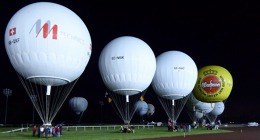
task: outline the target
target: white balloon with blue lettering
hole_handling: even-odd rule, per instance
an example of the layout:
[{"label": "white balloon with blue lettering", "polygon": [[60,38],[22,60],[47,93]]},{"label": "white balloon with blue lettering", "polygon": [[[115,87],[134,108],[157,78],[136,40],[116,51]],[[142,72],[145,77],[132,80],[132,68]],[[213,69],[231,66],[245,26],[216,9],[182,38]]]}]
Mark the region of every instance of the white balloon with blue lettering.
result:
[{"label": "white balloon with blue lettering", "polygon": [[192,92],[193,89],[197,80],[198,72],[197,67],[195,63],[191,57],[183,52],[179,51],[168,51],[159,55],[156,59],[156,66],[157,64],[156,72],[153,79],[152,86],[156,94],[164,98],[172,100],[176,100],[185,97]]},{"label": "white balloon with blue lettering", "polygon": [[152,81],[156,68],[156,61],[155,56],[152,50],[148,44],[142,40],[138,38],[131,36],[122,36],[117,38],[116,38],[109,42],[103,49],[100,55],[99,60],[99,68],[102,79],[108,89],[119,94],[124,95],[131,96],[129,95],[134,95],[143,91],[148,88]]}]

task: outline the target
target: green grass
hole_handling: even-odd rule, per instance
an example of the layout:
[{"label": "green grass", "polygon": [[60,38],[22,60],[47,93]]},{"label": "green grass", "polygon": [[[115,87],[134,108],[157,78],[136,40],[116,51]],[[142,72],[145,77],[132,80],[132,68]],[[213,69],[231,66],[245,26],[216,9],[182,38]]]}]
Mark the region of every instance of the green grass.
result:
[{"label": "green grass", "polygon": [[[97,128],[93,129],[89,128],[82,129],[84,128],[79,128],[78,127],[77,132],[75,128],[71,128],[69,129],[63,128],[63,132],[62,130],[63,135],[59,138],[55,137],[51,137],[48,139],[71,140],[122,140],[138,139],[149,138],[169,137],[176,136],[184,136],[202,134],[218,133],[222,133],[233,132],[231,131],[221,129],[217,130],[206,130],[206,128],[204,128],[192,129],[191,132],[169,132],[166,127],[143,128],[137,128],[135,129],[135,133],[120,133],[119,131],[119,127],[114,129],[110,128],[108,129],[102,128],[101,130]],[[37,137],[32,137],[32,130],[30,127],[27,132],[27,130],[23,130],[23,132],[1,133],[2,132],[12,130],[18,128],[8,128],[2,127],[4,128],[0,128],[0,140],[23,140],[40,139]]]}]

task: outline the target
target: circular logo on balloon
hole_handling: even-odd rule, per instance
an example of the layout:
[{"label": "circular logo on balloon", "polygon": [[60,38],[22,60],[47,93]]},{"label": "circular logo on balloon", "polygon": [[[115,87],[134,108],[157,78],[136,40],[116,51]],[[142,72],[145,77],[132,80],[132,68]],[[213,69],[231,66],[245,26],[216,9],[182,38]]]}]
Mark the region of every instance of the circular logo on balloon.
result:
[{"label": "circular logo on balloon", "polygon": [[219,95],[223,90],[223,86],[222,88],[223,84],[221,83],[224,83],[224,79],[222,77],[222,81],[221,79],[218,75],[218,72],[219,71],[210,69],[208,70],[203,71],[203,74],[202,74],[204,78],[201,78],[199,81],[199,85],[201,86],[198,86],[199,90],[203,93],[203,95],[210,98],[211,97],[215,97]]},{"label": "circular logo on balloon", "polygon": [[210,94],[214,94],[219,90],[221,86],[221,82],[220,82],[219,78],[213,75],[210,75],[206,77],[202,80],[201,85],[202,89],[207,93]]}]

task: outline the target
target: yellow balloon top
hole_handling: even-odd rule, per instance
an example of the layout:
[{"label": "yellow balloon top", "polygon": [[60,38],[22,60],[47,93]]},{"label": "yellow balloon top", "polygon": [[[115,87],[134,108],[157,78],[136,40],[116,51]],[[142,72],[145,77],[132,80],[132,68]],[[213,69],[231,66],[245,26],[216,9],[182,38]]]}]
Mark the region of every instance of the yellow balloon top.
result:
[{"label": "yellow balloon top", "polygon": [[226,100],[229,96],[231,92],[233,85],[233,80],[231,75],[228,70],[220,66],[212,65],[208,65],[210,66],[205,66],[198,70],[198,78],[195,86],[193,90],[194,96],[199,100],[203,102],[209,102],[211,103],[218,102]]}]

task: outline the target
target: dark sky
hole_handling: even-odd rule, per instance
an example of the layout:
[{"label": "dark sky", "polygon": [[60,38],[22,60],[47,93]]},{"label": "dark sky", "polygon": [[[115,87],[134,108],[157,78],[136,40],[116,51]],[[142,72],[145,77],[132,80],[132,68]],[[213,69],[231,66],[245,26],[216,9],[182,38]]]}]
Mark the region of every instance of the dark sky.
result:
[{"label": "dark sky", "polygon": [[[260,20],[260,6],[253,1],[248,1],[244,2],[238,1],[233,3],[223,2],[211,2],[185,1],[177,2],[165,0],[159,1],[149,1],[145,2],[130,0],[117,2],[109,1],[91,1],[62,0],[58,1],[51,1],[65,6],[75,12],[84,22],[88,28],[92,39],[92,54],[89,63],[69,96],[57,116],[58,121],[74,122],[73,113],[68,111],[68,99],[74,96],[80,96],[84,97],[88,100],[89,105],[81,121],[84,123],[99,123],[102,115],[104,122],[112,122],[113,118],[110,114],[105,112],[114,111],[107,104],[105,110],[101,116],[99,101],[104,99],[104,94],[107,90],[101,79],[98,68],[98,60],[101,50],[108,42],[117,37],[122,36],[129,35],[137,37],[146,42],[152,49],[156,56],[166,51],[175,50],[181,51],[189,55],[195,62],[198,68],[208,65],[218,65],[227,69],[231,74],[233,78],[233,88],[229,97],[225,105],[225,110],[221,117],[226,122],[233,121],[237,122],[260,121],[260,114],[259,112],[260,106],[258,89],[260,76],[259,72]],[[1,59],[0,63],[1,67],[0,89],[9,88],[13,90],[13,95],[8,98],[8,123],[31,123],[32,119],[32,104],[9,61],[4,46],[4,32],[8,22],[14,13],[21,8],[35,1],[23,0],[25,1],[13,0],[0,2],[0,10],[1,15],[0,34],[1,47],[0,54]],[[156,121],[163,121],[168,119],[157,99],[151,87],[149,87],[145,96],[145,102],[155,104],[156,112],[150,119]],[[2,93],[0,96],[0,124],[4,122],[6,97]],[[179,119],[187,119],[184,111]],[[36,121],[39,119],[36,113]]]}]

